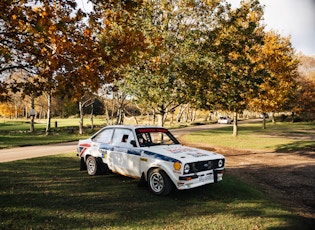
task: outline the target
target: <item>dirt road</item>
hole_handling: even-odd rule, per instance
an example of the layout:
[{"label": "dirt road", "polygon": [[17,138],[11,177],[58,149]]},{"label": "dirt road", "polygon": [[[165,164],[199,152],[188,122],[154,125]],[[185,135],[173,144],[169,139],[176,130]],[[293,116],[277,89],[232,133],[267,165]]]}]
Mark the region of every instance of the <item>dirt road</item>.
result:
[{"label": "dirt road", "polygon": [[47,145],[39,146],[31,146],[23,147],[8,149],[0,149],[0,163],[3,162],[7,162],[19,160],[32,158],[59,154],[63,153],[76,152],[77,142],[69,142],[67,143],[63,143]]}]

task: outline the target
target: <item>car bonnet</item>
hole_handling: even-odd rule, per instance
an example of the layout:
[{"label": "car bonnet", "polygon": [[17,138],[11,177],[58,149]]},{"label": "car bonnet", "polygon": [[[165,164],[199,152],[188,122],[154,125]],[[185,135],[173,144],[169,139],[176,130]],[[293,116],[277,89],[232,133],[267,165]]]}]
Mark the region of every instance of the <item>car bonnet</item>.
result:
[{"label": "car bonnet", "polygon": [[154,157],[159,157],[163,158],[165,157],[174,159],[178,160],[182,162],[192,162],[209,160],[220,159],[224,158],[223,155],[213,152],[195,148],[190,147],[181,145],[159,145],[161,146],[147,147],[143,148],[144,152],[149,155],[154,155]]}]

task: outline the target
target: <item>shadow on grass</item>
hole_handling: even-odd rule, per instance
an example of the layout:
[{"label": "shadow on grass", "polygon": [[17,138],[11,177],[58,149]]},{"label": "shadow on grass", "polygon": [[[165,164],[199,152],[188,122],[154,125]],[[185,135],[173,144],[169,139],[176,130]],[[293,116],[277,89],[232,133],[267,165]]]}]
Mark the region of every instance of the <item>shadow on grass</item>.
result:
[{"label": "shadow on grass", "polygon": [[315,153],[315,141],[308,141],[302,140],[304,141],[295,141],[291,143],[287,144],[281,145],[276,146],[276,152],[281,153],[294,153],[298,154],[302,156],[306,156],[311,158],[315,158],[315,154],[310,153],[312,152]]},{"label": "shadow on grass", "polygon": [[[315,200],[314,196],[315,190],[315,168],[311,165],[291,164],[287,166],[267,166],[264,164],[252,164],[239,168],[228,168],[227,172],[253,184],[258,186],[260,190],[265,192],[275,199],[280,201],[288,207],[298,212],[304,212],[304,216],[309,216],[309,218],[303,218],[306,224],[303,229],[312,229],[315,223],[315,219],[310,217],[315,215]],[[264,173],[264,176],[260,175]]]},{"label": "shadow on grass", "polygon": [[265,229],[281,229],[276,226],[287,226],[283,229],[297,229],[302,227],[306,230],[303,220],[282,209],[271,201],[265,198],[263,193],[228,175],[221,183],[184,191],[175,191],[168,196],[164,197],[155,196],[149,192],[147,187],[137,187],[138,180],[127,178],[114,174],[90,177],[86,172],[78,170],[79,162],[77,158],[60,156],[39,158],[0,164],[0,229],[90,229],[94,228],[113,229],[197,229],[221,228],[230,229],[237,226],[241,229],[252,229],[256,226]]}]

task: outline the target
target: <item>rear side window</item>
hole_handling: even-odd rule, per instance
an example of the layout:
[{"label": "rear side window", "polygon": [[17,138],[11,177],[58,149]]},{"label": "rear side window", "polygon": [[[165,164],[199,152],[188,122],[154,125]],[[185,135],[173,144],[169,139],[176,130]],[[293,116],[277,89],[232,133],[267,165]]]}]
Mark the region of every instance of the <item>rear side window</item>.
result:
[{"label": "rear side window", "polygon": [[114,136],[113,135],[113,140],[112,144],[115,145],[119,146],[123,146],[127,147],[130,146],[130,142],[131,140],[135,140],[134,137],[133,132],[131,130],[127,129],[115,129]]},{"label": "rear side window", "polygon": [[106,129],[96,135],[93,139],[93,141],[101,143],[109,144],[111,143],[111,139],[113,134],[113,129]]}]

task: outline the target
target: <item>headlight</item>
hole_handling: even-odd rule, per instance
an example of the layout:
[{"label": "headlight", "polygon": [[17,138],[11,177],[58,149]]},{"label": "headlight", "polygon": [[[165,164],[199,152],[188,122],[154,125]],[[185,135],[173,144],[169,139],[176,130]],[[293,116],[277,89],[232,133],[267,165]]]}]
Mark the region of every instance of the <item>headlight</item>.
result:
[{"label": "headlight", "polygon": [[223,161],[221,158],[218,162],[218,166],[219,168],[223,167],[224,162]]},{"label": "headlight", "polygon": [[190,169],[190,168],[189,164],[185,164],[184,169],[184,173],[189,173]]},{"label": "headlight", "polygon": [[176,161],[173,165],[174,169],[176,170],[180,170],[181,168],[181,163],[178,161]]}]

